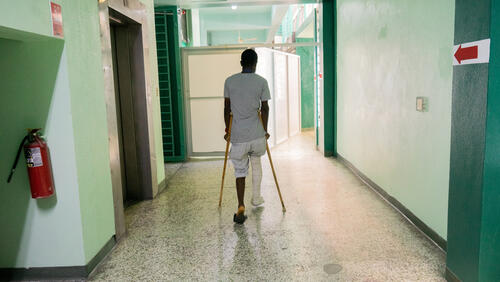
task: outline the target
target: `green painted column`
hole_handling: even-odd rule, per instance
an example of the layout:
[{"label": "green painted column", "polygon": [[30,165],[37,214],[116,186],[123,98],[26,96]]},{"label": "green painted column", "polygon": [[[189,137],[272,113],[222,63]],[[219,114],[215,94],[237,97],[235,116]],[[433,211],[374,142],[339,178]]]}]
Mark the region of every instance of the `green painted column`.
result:
[{"label": "green painted column", "polygon": [[500,3],[496,1],[457,0],[455,18],[455,45],[463,43],[491,38],[490,55],[490,64],[473,64],[454,67],[453,88],[451,151],[449,198],[447,266],[447,279],[451,281],[500,281],[500,268],[497,263],[500,259],[500,226],[497,221],[500,216],[500,188],[498,184],[500,180],[499,172],[500,164],[500,99],[499,95],[500,85]]},{"label": "green painted column", "polygon": [[479,266],[479,281],[500,281],[500,226],[499,222],[500,216],[500,110],[500,1],[494,0],[491,4],[491,12],[490,39],[491,37],[489,72],[487,109],[486,118],[486,130],[485,151],[483,181],[482,189],[483,195],[481,227]]},{"label": "green painted column", "polygon": [[336,112],[336,58],[336,29],[335,25],[336,19],[336,0],[324,0],[322,9],[323,13],[323,40],[324,84],[324,114],[323,118],[324,138],[324,156],[336,156],[336,144],[335,140],[336,128],[335,118]]}]

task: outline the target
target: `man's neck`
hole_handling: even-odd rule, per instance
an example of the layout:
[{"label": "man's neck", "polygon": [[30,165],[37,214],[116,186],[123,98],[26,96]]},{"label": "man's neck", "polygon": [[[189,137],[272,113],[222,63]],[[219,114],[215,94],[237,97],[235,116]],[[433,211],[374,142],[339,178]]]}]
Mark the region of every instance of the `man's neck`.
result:
[{"label": "man's neck", "polygon": [[242,71],[242,73],[253,73],[256,71],[252,68],[243,68]]}]

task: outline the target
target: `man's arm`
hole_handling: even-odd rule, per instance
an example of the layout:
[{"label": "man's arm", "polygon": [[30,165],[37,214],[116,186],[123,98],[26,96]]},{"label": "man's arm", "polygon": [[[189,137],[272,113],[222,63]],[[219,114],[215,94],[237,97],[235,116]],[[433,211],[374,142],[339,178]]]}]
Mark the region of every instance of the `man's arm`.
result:
[{"label": "man's arm", "polygon": [[224,117],[226,132],[224,139],[228,140],[227,139],[229,130],[230,130],[229,125],[230,123],[231,107],[230,99],[229,98],[225,98],[224,101]]},{"label": "man's arm", "polygon": [[268,101],[262,101],[261,108],[261,113],[263,125],[264,129],[266,133],[266,138],[269,138],[269,134],[267,132],[268,125],[269,109]]}]

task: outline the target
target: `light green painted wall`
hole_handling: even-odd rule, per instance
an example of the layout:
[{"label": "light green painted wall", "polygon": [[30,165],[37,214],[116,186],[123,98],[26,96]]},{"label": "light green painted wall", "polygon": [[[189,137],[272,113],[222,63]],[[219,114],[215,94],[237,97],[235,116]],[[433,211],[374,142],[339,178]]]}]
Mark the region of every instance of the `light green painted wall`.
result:
[{"label": "light green painted wall", "polygon": [[68,55],[68,73],[71,96],[71,107],[75,140],[75,147],[78,177],[85,257],[85,263],[89,262],[114,234],[114,217],[108,143],[107,124],[102,66],[98,10],[97,1],[80,1],[66,0],[59,2],[62,6],[66,50]]},{"label": "light green painted wall", "polygon": [[[301,67],[301,128],[304,129],[310,128],[314,128],[314,85],[315,87],[314,78],[314,47],[310,46],[304,47],[296,47],[296,54],[300,56]],[[314,42],[314,38],[297,38],[296,41],[299,42]]]},{"label": "light green painted wall", "polygon": [[[75,150],[77,154],[77,158],[85,253],[87,264],[114,234],[114,215],[109,160],[107,125],[102,66],[98,10],[97,2],[89,1],[72,1],[68,0],[63,2],[63,20],[65,21],[66,45],[68,49],[70,85],[72,92],[72,107],[75,132]],[[145,56],[149,63],[149,69],[145,70],[149,77],[149,90],[152,95],[154,125],[156,154],[152,156],[157,161],[157,179],[158,183],[162,182],[165,178],[159,106],[157,65],[154,26],[153,1],[144,0],[148,15],[149,42],[145,43],[149,48],[150,52]],[[82,73],[81,69],[90,71]]]},{"label": "light green painted wall", "polygon": [[[62,40],[4,28],[3,17],[0,17],[0,84],[2,88],[0,100],[0,176],[0,268],[24,267],[63,266],[83,265],[85,263],[76,166],[67,64],[67,52],[63,50],[64,44]],[[26,133],[26,128],[42,127],[50,150],[56,195],[48,199],[31,200],[30,190],[26,167],[22,157],[18,164],[18,168],[10,184],[6,183],[8,173],[14,160],[18,145]],[[18,14],[18,20],[24,28],[29,17],[49,17],[48,6],[41,10],[32,10],[32,14]],[[15,2],[4,8],[0,3],[0,11],[15,9]],[[6,35],[16,41],[1,39]],[[10,21],[9,27],[16,26]]]},{"label": "light green painted wall", "polygon": [[[211,43],[212,45],[223,44],[239,44],[238,39],[238,30],[243,39],[256,37],[258,40],[247,41],[251,43],[262,43],[266,41],[268,29],[272,24],[272,10],[271,6],[267,7],[252,7],[244,6],[232,11],[231,7],[200,9],[199,12],[200,38],[200,42],[201,46],[206,46]],[[212,35],[212,42],[210,42],[210,32]]]},{"label": "light green painted wall", "polygon": [[40,1],[27,0],[23,1],[1,1],[0,6],[0,26],[6,27],[37,34],[50,36],[52,33],[51,20],[49,8],[49,1]]},{"label": "light green painted wall", "polygon": [[208,32],[207,43],[208,45],[212,46],[228,44],[242,44],[237,40],[240,36],[242,40],[246,40],[245,43],[262,43],[266,42],[267,37],[268,33],[268,30],[263,29],[261,30],[242,30],[240,31],[234,30],[214,31]]},{"label": "light green painted wall", "polygon": [[[451,49],[453,45],[454,23],[454,0],[437,1],[387,0],[338,0],[337,5],[338,16],[337,91],[338,153],[347,159],[372,180],[400,202],[446,240],[450,149],[452,64]],[[429,111],[424,113],[416,112],[415,105],[417,95],[429,97]]]},{"label": "light green painted wall", "polygon": [[[1,39],[0,50],[5,56],[0,57],[0,80],[3,90],[0,99],[0,155],[7,157],[0,160],[0,199],[0,250],[0,267],[74,266],[87,264],[114,234],[114,217],[110,171],[106,113],[103,78],[97,1],[86,1],[62,0],[56,2],[62,5],[65,41],[41,36],[51,34],[49,3],[45,1],[27,0],[0,3],[0,38],[5,38],[30,41],[25,43]],[[21,162],[12,185],[4,184],[18,144],[25,132],[26,127],[44,126],[51,154],[57,196],[47,200],[31,200],[25,165]],[[153,19],[153,0],[143,0],[148,8],[150,36],[148,43],[150,65],[149,74],[151,93],[157,93],[158,82],[156,60],[156,49]],[[163,162],[158,95],[154,95],[152,100],[154,111],[156,157],[159,183],[165,179]],[[30,31],[24,33],[18,30]]]}]

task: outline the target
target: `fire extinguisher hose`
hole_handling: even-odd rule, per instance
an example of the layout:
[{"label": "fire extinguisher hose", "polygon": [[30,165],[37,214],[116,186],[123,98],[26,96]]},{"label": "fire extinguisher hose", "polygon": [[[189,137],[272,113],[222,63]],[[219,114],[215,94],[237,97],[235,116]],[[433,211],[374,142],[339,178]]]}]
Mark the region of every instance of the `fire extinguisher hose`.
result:
[{"label": "fire extinguisher hose", "polygon": [[10,183],[17,166],[23,147],[25,143],[28,139],[36,134],[40,129],[33,129],[23,138],[18,148],[17,154],[13,165],[11,169],[10,173],[7,180],[7,183]]}]

